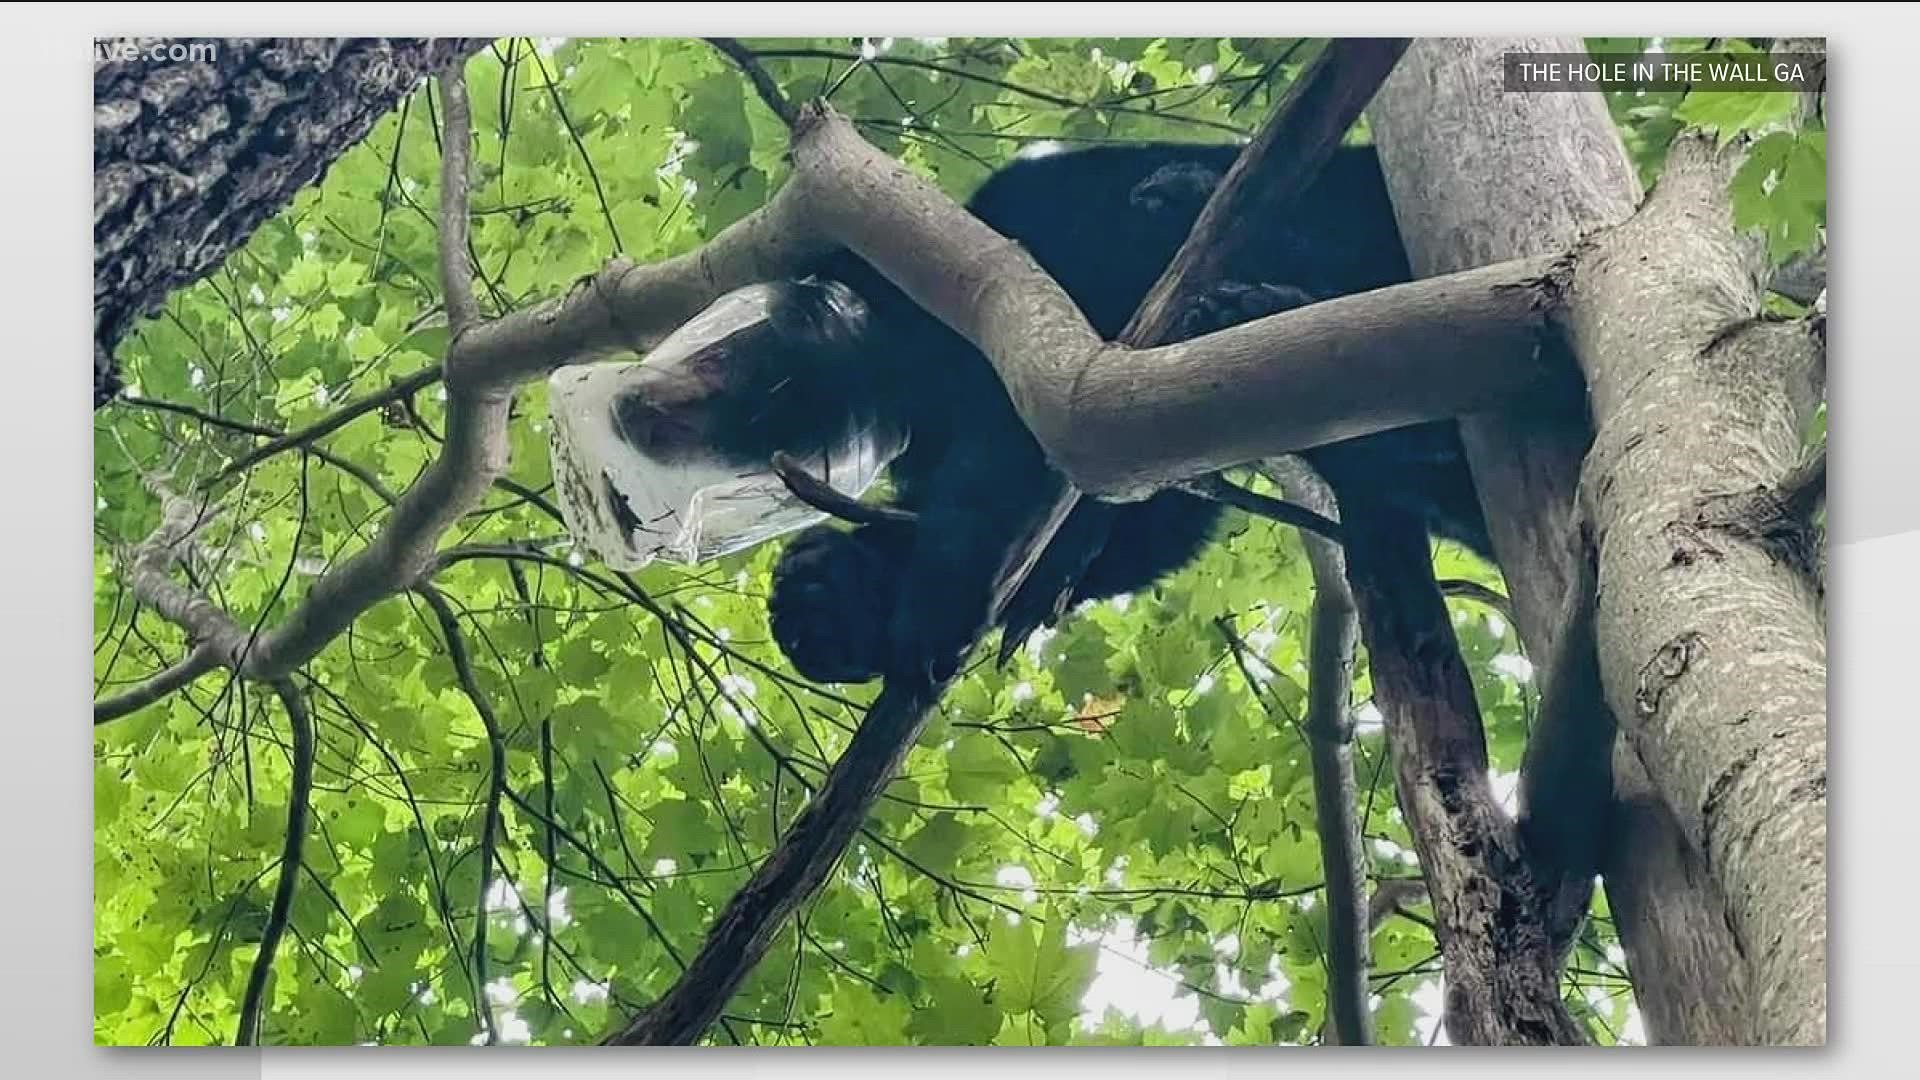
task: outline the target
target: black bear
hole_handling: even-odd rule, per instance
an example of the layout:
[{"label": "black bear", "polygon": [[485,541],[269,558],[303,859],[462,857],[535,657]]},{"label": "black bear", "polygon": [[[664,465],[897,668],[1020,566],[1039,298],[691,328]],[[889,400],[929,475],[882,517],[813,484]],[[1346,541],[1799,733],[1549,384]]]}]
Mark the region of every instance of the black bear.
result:
[{"label": "black bear", "polygon": [[[751,339],[750,374],[698,436],[708,449],[743,465],[764,465],[774,451],[810,452],[858,422],[906,430],[908,446],[888,467],[894,503],[917,520],[814,526],[791,539],[777,564],[769,610],[773,636],[797,671],[816,681],[851,683],[882,677],[941,679],[951,675],[972,643],[989,629],[992,586],[1022,534],[1063,489],[984,356],[856,257],[841,253],[776,286],[768,317]],[[1204,204],[1239,152],[1235,146],[1152,144],[1100,146],[1021,157],[988,178],[966,205],[978,219],[1026,248],[1107,338],[1116,336],[1185,240]],[[1261,234],[1219,283],[1183,311],[1176,338],[1184,339],[1316,301],[1405,282],[1410,276],[1378,161],[1369,147],[1339,149],[1282,220],[1248,223]],[[1217,503],[1169,490],[1137,504],[1082,502],[1064,522],[1001,616],[1002,656],[1068,606],[1144,588],[1191,560],[1211,537],[1223,510]],[[1452,423],[1408,427],[1314,449],[1304,454],[1337,492],[1357,484],[1419,515],[1432,534],[1489,554],[1487,532]],[[658,445],[663,437],[652,412],[615,403],[616,424],[635,445]]]}]

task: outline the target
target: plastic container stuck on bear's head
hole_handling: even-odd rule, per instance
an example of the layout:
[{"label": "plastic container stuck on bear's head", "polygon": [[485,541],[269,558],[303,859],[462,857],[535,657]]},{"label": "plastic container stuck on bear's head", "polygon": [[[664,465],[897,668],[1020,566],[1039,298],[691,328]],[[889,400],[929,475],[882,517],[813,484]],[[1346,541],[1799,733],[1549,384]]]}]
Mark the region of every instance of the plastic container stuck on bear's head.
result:
[{"label": "plastic container stuck on bear's head", "polygon": [[[700,433],[712,394],[726,393],[727,380],[712,373],[719,344],[766,320],[767,290],[755,285],[725,295],[673,333],[642,361],[612,361],[558,367],[549,377],[550,447],[555,487],[569,533],[589,558],[617,570],[636,570],[658,559],[689,565],[705,563],[814,524],[826,516],[793,495],[769,462],[742,465],[687,439],[686,433]],[[795,462],[845,496],[857,499],[871,486],[905,440],[870,427],[850,423],[844,436],[821,452],[795,455]],[[682,433],[670,454],[652,433],[663,431]],[[647,417],[649,432],[635,432],[635,415]]]}]

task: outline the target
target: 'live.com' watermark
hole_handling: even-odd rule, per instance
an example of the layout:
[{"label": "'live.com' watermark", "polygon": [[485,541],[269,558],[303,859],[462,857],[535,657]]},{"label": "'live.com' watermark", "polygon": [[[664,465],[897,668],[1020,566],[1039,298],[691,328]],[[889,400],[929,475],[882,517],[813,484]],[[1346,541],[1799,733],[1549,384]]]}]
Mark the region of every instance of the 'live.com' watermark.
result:
[{"label": "'live.com' watermark", "polygon": [[160,63],[211,63],[217,61],[219,46],[218,42],[151,39],[95,39],[94,44],[94,62],[99,63],[132,63],[137,62]]}]

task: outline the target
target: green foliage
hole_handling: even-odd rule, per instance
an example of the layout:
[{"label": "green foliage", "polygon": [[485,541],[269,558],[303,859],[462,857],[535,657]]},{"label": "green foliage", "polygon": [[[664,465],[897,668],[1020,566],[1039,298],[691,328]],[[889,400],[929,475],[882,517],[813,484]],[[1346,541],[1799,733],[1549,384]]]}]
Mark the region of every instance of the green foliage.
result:
[{"label": "green foliage", "polygon": [[[1628,88],[1606,92],[1607,102],[1643,184],[1655,183],[1673,139],[1688,131],[1710,133],[1721,146],[1740,138],[1752,142],[1734,179],[1731,192],[1736,227],[1764,235],[1770,255],[1777,263],[1816,247],[1826,221],[1826,136],[1817,122],[1801,127],[1796,118],[1798,95],[1792,92],[1717,89],[1645,90]],[[1762,56],[1761,46],[1739,39],[1687,39],[1589,38],[1588,49],[1593,54],[1640,55],[1655,47],[1668,56],[1705,52],[1733,56]]]},{"label": "green foliage", "polygon": [[[406,595],[383,599],[299,675],[318,733],[317,783],[300,887],[265,1009],[264,1042],[466,1044],[480,1034],[483,993],[506,1041],[589,1043],[669,987],[728,899],[773,847],[844,746],[874,688],[815,689],[791,675],[764,632],[770,547],[695,570],[655,566],[633,578],[671,627],[596,566],[574,566],[563,528],[535,502],[502,488],[441,542],[495,551],[440,572],[501,731],[507,769],[494,848],[481,850],[491,751],[431,613]],[[1291,533],[1237,516],[1221,544],[1157,591],[1082,610],[999,673],[983,669],[956,686],[851,851],[727,1007],[734,1036],[759,1043],[1250,1045],[1319,1040],[1325,1020],[1324,918],[1308,756],[1302,733],[1311,578]],[[321,573],[366,548],[400,492],[438,455],[448,416],[436,384],[294,450],[239,464],[264,441],[243,428],[297,431],[440,361],[437,91],[422,89],[206,281],[183,290],[121,350],[136,391],[231,423],[118,404],[96,417],[96,680],[104,698],[185,655],[181,632],[130,601],[115,554],[158,523],[150,478],[215,497],[222,511],[190,558],[195,580],[241,621],[271,626],[308,598]],[[616,253],[646,262],[688,250],[755,207],[784,179],[784,130],[729,63],[697,40],[500,42],[468,64],[476,132],[473,250],[488,315],[557,295]],[[276,876],[291,773],[285,715],[273,694],[214,676],[95,732],[96,1040],[113,1044],[230,1042]],[[1225,139],[1253,130],[1318,45],[1284,40],[844,40],[753,42],[790,98],[827,91],[868,137],[956,197],[1035,140]],[[1422,924],[1390,919],[1374,938],[1380,1038],[1413,1042],[1432,1026],[1435,945]],[[1455,603],[1499,768],[1515,768],[1533,691],[1495,658],[1516,652],[1510,628]],[[1797,137],[1756,151],[1778,178],[1741,197],[1752,223],[1800,236],[1818,148]],[[1379,730],[1363,725],[1355,756],[1375,871],[1410,872]],[[514,412],[509,479],[524,490],[549,491],[544,387],[522,387]],[[1131,976],[1140,1012],[1089,1008],[1090,990]],[[477,986],[472,943],[484,928],[487,987]],[[1442,574],[1494,578],[1450,555]],[[540,553],[511,563],[496,552],[509,543]]]},{"label": "green foliage", "polygon": [[1733,207],[1736,227],[1764,231],[1771,255],[1778,261],[1813,247],[1826,215],[1826,143],[1824,131],[1790,133],[1775,131],[1755,142],[1733,181]]}]

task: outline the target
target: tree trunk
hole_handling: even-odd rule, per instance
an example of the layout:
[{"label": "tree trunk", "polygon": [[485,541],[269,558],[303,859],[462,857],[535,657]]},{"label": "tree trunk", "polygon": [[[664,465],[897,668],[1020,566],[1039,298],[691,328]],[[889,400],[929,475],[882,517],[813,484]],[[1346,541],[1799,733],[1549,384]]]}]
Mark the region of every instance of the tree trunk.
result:
[{"label": "tree trunk", "polygon": [[[1505,94],[1501,88],[1501,54],[1510,51],[1577,53],[1585,50],[1579,39],[1422,40],[1410,51],[1369,110],[1412,266],[1423,277],[1570,248],[1581,235],[1628,218],[1642,191],[1598,94]],[[1574,502],[1587,440],[1569,435],[1560,410],[1465,418],[1461,429],[1515,613],[1515,627],[1544,685],[1559,676],[1546,661],[1555,654],[1565,593],[1577,579]],[[1635,955],[1713,957],[1692,971],[1707,973],[1730,971],[1735,953],[1715,896],[1694,892],[1695,878],[1653,871],[1676,864],[1624,858],[1610,870],[1633,867],[1634,872],[1606,878],[1616,911],[1667,912],[1670,920],[1622,921],[1620,927],[1646,1026],[1655,1042],[1694,1042],[1688,1035],[1737,1030],[1742,1022],[1724,981],[1649,993]],[[1686,850],[1665,814],[1607,814],[1609,849],[1623,853]]]},{"label": "tree trunk", "polygon": [[1616,794],[1613,829],[1619,840],[1612,848],[1603,869],[1612,916],[1624,949],[1638,1007],[1650,1040],[1659,1045],[1734,1046],[1744,1043],[1749,989],[1726,919],[1722,895],[1623,739],[1615,758]]},{"label": "tree trunk", "polygon": [[[1583,52],[1579,39],[1423,40],[1407,57],[1369,112],[1412,268],[1418,276],[1436,276],[1512,259],[1568,251],[1583,234],[1628,218],[1639,200],[1640,188],[1602,100],[1595,94],[1508,94],[1501,88],[1502,54],[1510,52]],[[1570,937],[1588,906],[1608,803],[1608,767],[1614,727],[1601,706],[1590,654],[1564,658],[1557,652],[1571,591],[1582,578],[1574,502],[1587,440],[1581,388],[1569,363],[1566,382],[1521,409],[1463,417],[1459,427],[1512,603],[1516,629],[1555,708],[1540,710],[1542,729],[1532,735],[1522,795],[1530,825],[1548,823],[1562,864],[1547,874],[1560,939]]]},{"label": "tree trunk", "polygon": [[1658,187],[1643,210],[1582,260],[1569,294],[1569,334],[1591,387],[1597,432],[1582,493],[1599,541],[1601,589],[1596,627],[1607,699],[1636,757],[1725,900],[1725,914],[1751,989],[1743,1041],[1761,1045],[1823,1044],[1826,1024],[1826,647],[1807,524],[1779,520],[1777,491],[1796,474],[1805,422],[1816,403],[1824,366],[1823,322],[1761,319],[1763,252],[1732,230],[1728,188],[1737,158],[1705,138],[1685,137],[1672,147]]},{"label": "tree trunk", "polygon": [[[1715,337],[1757,310],[1757,288],[1727,225],[1724,183],[1690,186],[1691,204],[1669,194],[1667,215],[1645,214],[1583,251],[1578,238],[1623,221],[1640,194],[1603,105],[1595,95],[1503,93],[1500,56],[1508,51],[1581,52],[1578,39],[1420,41],[1375,101],[1371,115],[1415,270],[1430,275],[1558,249],[1579,249],[1571,337],[1589,383],[1622,389],[1594,400],[1602,467],[1588,480],[1589,514],[1602,536],[1598,633],[1610,707],[1574,713],[1630,723],[1617,763],[1619,800],[1607,823],[1603,868],[1649,1033],[1660,1043],[1803,1042],[1824,1026],[1824,727],[1821,634],[1780,564],[1691,549],[1672,533],[1707,512],[1712,492],[1750,491],[1778,481],[1790,447],[1790,421],[1811,397],[1791,370],[1807,353],[1786,329],[1736,363],[1732,341],[1714,357]],[[1560,415],[1469,417],[1461,426],[1515,606],[1517,629],[1552,690],[1564,593],[1580,578],[1573,512],[1585,441],[1569,435]],[[1714,713],[1739,703],[1732,720],[1710,717],[1699,685],[1661,701],[1665,686],[1724,678]],[[1690,611],[1675,592],[1690,553],[1709,564],[1714,584],[1694,583]],[[1561,737],[1604,763],[1595,732],[1538,732],[1534,741]],[[1716,663],[1694,652],[1703,624],[1722,631]],[[1772,1017],[1748,1011],[1748,983],[1777,998]],[[1739,687],[1731,668],[1759,662],[1770,676]],[[1598,817],[1605,799],[1585,799],[1560,810]],[[1730,589],[1744,604],[1708,604],[1713,588]],[[1718,842],[1740,865],[1707,859]],[[1785,876],[1773,877],[1755,850],[1762,848]],[[1787,827],[1761,826],[1763,806]],[[1738,625],[1721,618],[1729,605],[1742,611]]]},{"label": "tree trunk", "polygon": [[94,66],[95,408],[110,400],[120,385],[112,353],[137,319],[158,309],[172,291],[200,279],[243,243],[266,218],[283,208],[431,72],[482,47],[486,39],[360,39],[211,39],[212,57],[156,58],[148,51],[160,41],[100,42]]}]

